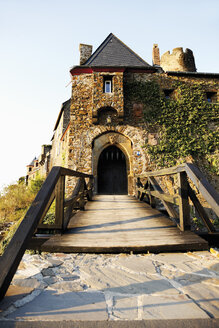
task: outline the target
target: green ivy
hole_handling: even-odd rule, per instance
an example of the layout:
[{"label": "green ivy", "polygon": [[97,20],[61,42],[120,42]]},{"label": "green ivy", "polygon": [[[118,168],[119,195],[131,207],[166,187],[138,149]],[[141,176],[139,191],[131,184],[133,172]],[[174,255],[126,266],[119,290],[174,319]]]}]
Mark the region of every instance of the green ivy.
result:
[{"label": "green ivy", "polygon": [[215,151],[219,142],[219,136],[218,131],[215,127],[218,122],[219,114],[219,108],[218,104],[208,103],[205,94],[205,85],[202,83],[190,83],[174,81],[171,88],[175,90],[173,98],[166,99],[158,82],[155,80],[147,82],[135,82],[127,84],[127,101],[132,103],[137,102],[143,103],[144,107],[144,118],[150,128],[159,134],[159,141],[156,146],[146,145],[149,153],[158,166],[171,166],[184,161],[186,157],[191,156],[194,158],[201,157],[206,157]]}]

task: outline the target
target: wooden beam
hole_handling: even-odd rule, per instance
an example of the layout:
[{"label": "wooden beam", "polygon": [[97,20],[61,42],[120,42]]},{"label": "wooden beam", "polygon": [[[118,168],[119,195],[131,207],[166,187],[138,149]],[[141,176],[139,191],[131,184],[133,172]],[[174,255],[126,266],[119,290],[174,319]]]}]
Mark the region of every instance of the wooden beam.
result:
[{"label": "wooden beam", "polygon": [[204,198],[211,207],[215,213],[219,216],[219,195],[216,191],[199,170],[196,166],[190,163],[185,164],[185,169],[188,176],[192,181],[200,192]]},{"label": "wooden beam", "polygon": [[168,175],[174,174],[185,171],[185,164],[181,164],[181,165],[169,168],[161,169],[161,170],[145,172],[144,174],[138,175],[136,176],[140,178],[148,177]]},{"label": "wooden beam", "polygon": [[80,210],[84,210],[85,209],[84,205],[85,207],[85,192],[84,188],[85,186],[85,182],[84,178],[81,177],[79,178],[80,182],[80,189],[79,196],[80,194],[79,202],[79,206]]},{"label": "wooden beam", "polygon": [[93,190],[94,180],[93,176],[89,178],[89,181],[87,185],[87,197],[88,201],[91,201],[93,196]]},{"label": "wooden beam", "polygon": [[[176,218],[176,219],[178,218],[178,214],[170,203],[164,200],[162,200],[162,202],[166,209],[170,217]],[[150,182],[153,184],[153,188],[161,194],[165,194],[164,193],[157,180],[153,177],[149,177]]]},{"label": "wooden beam", "polygon": [[182,172],[178,173],[178,183],[179,205],[179,210],[180,230],[182,231],[189,230],[190,228],[190,210],[188,198],[188,185],[187,176],[186,172]]},{"label": "wooden beam", "polygon": [[142,186],[141,188],[137,188],[137,191],[139,191],[143,193],[143,192],[149,195],[151,195],[160,199],[163,200],[168,201],[166,202],[172,203],[176,205],[179,205],[179,197],[177,196],[173,196],[169,194],[163,193],[159,193],[161,192],[153,190],[149,191],[148,189],[144,189]]},{"label": "wooden beam", "polygon": [[55,191],[56,204],[55,209],[55,225],[59,226],[59,229],[63,229],[64,223],[64,204],[65,186],[65,176],[63,176],[61,175],[56,186]]},{"label": "wooden beam", "polygon": [[202,220],[207,228],[209,232],[216,232],[216,230],[214,226],[210,220],[208,216],[198,199],[195,193],[189,185],[188,191],[189,195],[189,196],[193,203],[196,209]]},{"label": "wooden beam", "polygon": [[87,174],[75,171],[67,168],[61,167],[60,166],[60,171],[61,175],[65,175],[70,176],[78,177],[89,178],[94,176],[90,174]]},{"label": "wooden beam", "polygon": [[65,213],[64,224],[63,229],[65,230],[67,227],[72,214],[73,208],[75,207],[76,201],[80,198],[79,191],[80,193],[81,183],[81,178],[79,178],[73,191],[70,199],[69,199],[64,202],[64,206],[68,207]]},{"label": "wooden beam", "polygon": [[65,200],[64,203],[64,207],[68,207],[75,203],[75,202],[79,200],[80,196],[79,194],[77,195],[72,197]]}]

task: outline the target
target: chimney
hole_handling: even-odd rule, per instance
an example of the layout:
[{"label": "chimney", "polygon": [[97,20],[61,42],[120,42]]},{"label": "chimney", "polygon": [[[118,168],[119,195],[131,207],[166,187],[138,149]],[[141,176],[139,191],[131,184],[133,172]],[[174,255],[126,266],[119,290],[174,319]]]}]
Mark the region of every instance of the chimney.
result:
[{"label": "chimney", "polygon": [[92,52],[92,45],[81,44],[79,45],[80,57],[80,65],[83,65],[88,59],[91,56]]},{"label": "chimney", "polygon": [[152,59],[153,65],[157,65],[160,66],[160,56],[158,44],[154,44],[153,46],[152,55]]}]

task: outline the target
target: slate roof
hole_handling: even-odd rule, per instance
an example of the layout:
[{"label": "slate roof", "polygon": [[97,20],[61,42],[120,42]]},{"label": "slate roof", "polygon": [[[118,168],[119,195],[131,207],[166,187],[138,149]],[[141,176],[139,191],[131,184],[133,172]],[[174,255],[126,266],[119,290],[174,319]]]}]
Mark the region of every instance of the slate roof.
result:
[{"label": "slate roof", "polygon": [[70,109],[71,99],[69,99],[63,103],[60,111],[55,125],[54,130],[54,132],[57,128],[63,112],[64,111],[63,129],[62,132],[63,134],[68,125],[70,121]]},{"label": "slate roof", "polygon": [[90,57],[82,66],[93,66],[91,67],[100,66],[116,66],[129,67],[127,66],[134,67],[152,67],[133,51],[114,35],[111,32],[109,35],[97,49]]},{"label": "slate roof", "polygon": [[34,157],[34,158],[29,165],[26,166],[34,166],[34,161],[37,160],[37,157]]}]

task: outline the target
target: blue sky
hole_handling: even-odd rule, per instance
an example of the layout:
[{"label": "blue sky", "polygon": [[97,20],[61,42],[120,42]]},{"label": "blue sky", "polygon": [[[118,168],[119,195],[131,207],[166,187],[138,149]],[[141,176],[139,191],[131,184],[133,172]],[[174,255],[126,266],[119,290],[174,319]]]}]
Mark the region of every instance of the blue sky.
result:
[{"label": "blue sky", "polygon": [[26,173],[26,166],[34,157],[40,155],[41,145],[50,143],[56,119],[62,103],[71,96],[70,77],[69,71],[70,67],[79,63],[79,43],[93,44],[94,49],[112,32],[150,64],[153,44],[158,43],[161,54],[178,46],[192,49],[194,54],[197,68],[199,72],[219,72],[219,63],[218,59],[219,47],[218,37],[219,31],[219,0],[158,0],[154,1],[142,0],[102,0],[84,1],[68,0],[0,0],[0,38],[1,42],[0,51],[0,143],[1,147],[0,176],[0,188],[4,185],[15,181]]}]

